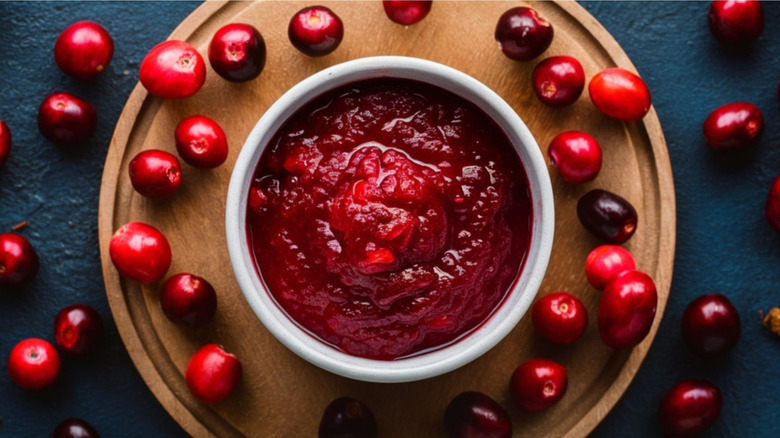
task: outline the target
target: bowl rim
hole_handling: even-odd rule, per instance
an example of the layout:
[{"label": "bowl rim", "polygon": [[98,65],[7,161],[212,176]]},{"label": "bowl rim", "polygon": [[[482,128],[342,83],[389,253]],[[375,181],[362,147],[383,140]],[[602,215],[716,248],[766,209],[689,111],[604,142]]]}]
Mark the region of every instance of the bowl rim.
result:
[{"label": "bowl rim", "polygon": [[[372,382],[409,382],[437,376],[458,368],[476,359],[491,349],[511,332],[530,307],[542,282],[551,255],[554,227],[554,204],[551,184],[546,164],[535,139],[515,110],[496,93],[478,80],[456,69],[433,61],[403,56],[374,56],[347,61],[319,71],[293,86],[271,105],[260,118],[248,136],[233,168],[227,194],[225,220],[228,251],[236,279],[243,295],[257,317],[275,338],[301,358],[326,370],[345,377]],[[502,128],[520,157],[528,180],[532,203],[532,234],[528,252],[520,273],[501,303],[483,323],[452,343],[429,352],[391,361],[371,359],[349,355],[322,341],[293,321],[272,298],[256,269],[249,247],[246,226],[247,195],[258,162],[266,146],[279,129],[300,107],[333,88],[363,80],[383,77],[408,79],[431,84],[449,91],[475,104]]]}]

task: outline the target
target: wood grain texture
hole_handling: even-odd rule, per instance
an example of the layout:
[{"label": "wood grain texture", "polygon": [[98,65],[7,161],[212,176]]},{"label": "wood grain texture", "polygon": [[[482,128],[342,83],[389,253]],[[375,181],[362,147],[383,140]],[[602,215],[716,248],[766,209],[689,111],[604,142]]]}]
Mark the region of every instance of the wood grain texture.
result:
[{"label": "wood grain texture", "polygon": [[[194,97],[180,101],[164,101],[150,95],[138,84],[118,121],[105,164],[99,207],[99,229],[102,263],[108,298],[118,329],[138,370],[160,402],[188,433],[198,437],[314,436],[323,408],[333,399],[346,394],[364,401],[375,411],[382,437],[444,436],[441,418],[448,401],[463,390],[481,390],[506,407],[512,418],[516,436],[585,436],[602,420],[627,388],[651,345],[665,308],[671,282],[675,239],[675,201],[671,169],[662,130],[654,109],[641,122],[621,123],[598,114],[586,93],[571,107],[555,110],[543,106],[531,91],[530,78],[534,62],[518,63],[503,57],[493,38],[494,25],[502,12],[524,2],[436,2],[430,15],[416,26],[402,27],[386,19],[380,2],[324,2],[344,20],[345,36],[340,48],[328,56],[312,59],[296,51],[286,39],[287,22],[305,3],[260,1],[235,3],[207,2],[196,10],[170,36],[189,41],[205,56],[211,35],[226,22],[250,22],[262,32],[268,48],[267,66],[259,78],[244,84],[228,83],[209,69],[206,84]],[[555,241],[549,267],[539,295],[565,289],[583,300],[591,317],[585,336],[569,347],[555,346],[536,336],[527,316],[497,347],[467,366],[442,376],[409,384],[379,384],[354,381],[322,371],[292,354],[265,330],[246,303],[232,274],[224,233],[225,197],[231,170],[246,136],[269,105],[297,82],[322,69],[344,61],[372,55],[407,55],[447,64],[477,78],[501,95],[525,121],[545,154],[551,138],[563,130],[578,129],[593,133],[604,149],[604,163],[598,179],[580,186],[567,185],[549,166],[555,197],[556,218]],[[613,351],[600,340],[595,319],[599,295],[586,281],[583,266],[588,251],[600,243],[583,229],[575,215],[577,197],[596,187],[614,191],[632,202],[640,215],[638,231],[625,246],[634,254],[639,268],[652,275],[659,289],[659,310],[650,335],[637,347],[628,351]],[[174,256],[169,275],[185,271],[205,277],[217,288],[219,303],[216,318],[207,328],[192,330],[175,326],[162,315],[157,298],[159,284],[141,285],[120,277],[108,257],[108,243],[115,229],[132,220],[140,220],[158,227],[169,238]],[[132,191],[126,165],[141,150],[154,148],[175,152],[173,130],[180,119],[198,113],[211,117],[225,129],[231,150],[227,162],[217,169],[205,171],[184,166],[181,191],[172,199],[161,202],[150,201]],[[578,4],[541,2],[532,5],[555,26],[555,41],[543,56],[570,54],[581,60],[588,78],[600,70],[615,65],[635,70],[629,59],[603,27]],[[203,343],[217,342],[240,357],[244,365],[244,381],[226,401],[213,406],[202,405],[189,394],[183,376],[189,358]],[[539,415],[525,415],[512,405],[508,390],[509,377],[516,366],[533,357],[553,358],[566,366],[569,374],[569,391],[559,404]]]}]

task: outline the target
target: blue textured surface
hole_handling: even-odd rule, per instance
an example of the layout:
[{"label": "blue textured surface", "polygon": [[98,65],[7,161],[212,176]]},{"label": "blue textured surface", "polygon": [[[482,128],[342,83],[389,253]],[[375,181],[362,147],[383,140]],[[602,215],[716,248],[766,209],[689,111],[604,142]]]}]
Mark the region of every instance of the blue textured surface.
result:
[{"label": "blue textured surface", "polygon": [[[9,161],[0,173],[0,232],[26,219],[31,225],[22,231],[37,249],[43,265],[35,282],[25,294],[0,297],[0,437],[46,437],[60,420],[73,415],[87,419],[106,437],[186,436],[150,393],[133,366],[113,324],[104,291],[97,238],[97,208],[102,167],[115,122],[137,79],[137,68],[145,52],[164,38],[199,4],[191,2],[153,4],[140,2],[46,3],[0,2],[0,117],[13,131],[14,147]],[[672,290],[660,331],[637,377],[613,411],[592,435],[599,437],[659,435],[654,415],[663,392],[680,380],[702,376],[716,383],[725,394],[722,419],[704,435],[714,437],[780,437],[780,339],[771,338],[759,325],[758,310],[780,305],[780,238],[765,224],[763,207],[770,184],[780,170],[780,111],[775,93],[780,73],[780,3],[765,3],[766,31],[751,49],[737,52],[723,50],[708,33],[706,22],[707,2],[585,2],[581,3],[607,28],[628,54],[651,89],[670,151],[677,197],[677,249]],[[107,323],[107,340],[95,356],[81,359],[64,358],[63,376],[52,389],[35,393],[17,389],[4,371],[9,350],[20,340],[34,335],[52,340],[53,319],[60,307],[82,301],[95,307]],[[702,362],[684,348],[679,335],[679,320],[685,305],[697,295],[716,291],[727,295],[741,311],[744,333],[736,349],[720,361]],[[113,62],[98,79],[84,84],[64,75],[54,64],[51,50],[59,31],[81,18],[102,23],[114,37],[116,49]],[[84,97],[96,106],[100,118],[94,139],[75,152],[65,152],[46,142],[37,131],[35,119],[39,103],[45,95],[59,88]],[[764,113],[767,128],[755,153],[736,159],[723,159],[712,154],[702,140],[701,123],[711,110],[722,104],[741,100],[756,103]]]}]

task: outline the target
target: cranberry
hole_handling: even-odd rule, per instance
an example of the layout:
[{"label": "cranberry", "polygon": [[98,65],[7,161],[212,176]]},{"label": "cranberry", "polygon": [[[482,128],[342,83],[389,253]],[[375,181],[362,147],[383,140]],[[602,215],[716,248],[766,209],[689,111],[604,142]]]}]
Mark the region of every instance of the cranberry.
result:
[{"label": "cranberry", "polygon": [[666,392],[660,404],[658,411],[658,420],[663,432],[669,435],[688,436],[700,434],[714,424],[719,417],[722,409],[723,401],[721,392],[716,386],[706,380],[686,380],[676,385]]},{"label": "cranberry", "polygon": [[768,194],[765,206],[765,216],[771,227],[780,235],[780,174],[775,179]]},{"label": "cranberry", "polygon": [[587,133],[579,131],[566,131],[555,136],[549,146],[548,151],[551,161],[563,180],[569,183],[578,184],[593,180],[599,173],[602,163],[602,151],[598,142]]},{"label": "cranberry", "polygon": [[389,19],[394,22],[403,25],[412,25],[424,19],[430,12],[433,0],[383,0],[384,11]]},{"label": "cranberry", "polygon": [[212,285],[203,278],[187,273],[180,273],[171,277],[164,283],[160,295],[160,303],[163,311],[167,318],[174,323],[191,327],[200,327],[208,323],[214,316],[217,304],[217,295]]},{"label": "cranberry", "polygon": [[86,354],[95,350],[101,340],[103,331],[103,325],[102,320],[96,310],[90,306],[85,304],[74,304],[66,307],[60,310],[55,319],[54,328],[55,339],[58,346],[63,350],[69,353],[76,354]]},{"label": "cranberry", "polygon": [[173,154],[160,150],[144,150],[137,154],[131,161],[129,165],[130,180],[135,190],[142,195],[154,199],[162,199],[170,197],[178,191],[181,181],[181,169],[179,161]]},{"label": "cranberry", "polygon": [[587,311],[583,303],[577,297],[565,292],[555,292],[544,296],[535,303],[532,312],[532,322],[537,332],[550,341],[561,344],[569,344],[575,341],[584,333],[588,321]]},{"label": "cranberry", "polygon": [[242,364],[235,355],[228,353],[219,346],[214,344],[209,344],[200,348],[191,358],[186,368],[185,379],[190,392],[199,400],[205,403],[216,403],[228,397],[240,380],[242,375]]},{"label": "cranberry", "polygon": [[519,6],[510,9],[503,13],[499,19],[494,34],[495,40],[499,42],[502,51],[509,58],[518,61],[529,61],[541,55],[550,45],[553,39],[554,33],[553,27],[547,20],[540,16],[536,10],[528,7]]},{"label": "cranberry", "polygon": [[601,245],[592,250],[586,258],[585,267],[586,276],[589,283],[596,289],[602,290],[609,280],[616,275],[627,270],[632,270],[636,268],[635,262],[633,257],[629,251],[620,246],[614,245]]},{"label": "cranberry", "polygon": [[166,273],[170,265],[172,256],[169,244],[165,236],[155,228],[142,222],[131,222],[124,225],[117,230],[110,240],[109,249],[110,258],[120,274],[143,283],[150,283],[160,280]]},{"label": "cranberry", "polygon": [[759,108],[752,104],[744,102],[737,102],[720,106],[710,113],[703,123],[703,129],[705,140],[710,147],[717,151],[737,151],[746,149],[756,144],[762,135],[764,123],[763,116]]},{"label": "cranberry", "polygon": [[169,99],[180,99],[192,96],[201,88],[205,81],[206,71],[204,60],[198,51],[187,42],[179,40],[169,40],[158,44],[150,50],[141,63],[139,74],[140,80],[144,87],[152,94],[159,97]]},{"label": "cranberry", "polygon": [[608,116],[619,120],[628,121],[639,120],[647,114],[651,105],[651,96],[648,88],[643,80],[635,74],[622,68],[609,68],[596,74],[589,83],[589,92],[591,100],[598,110]]},{"label": "cranberry", "polygon": [[11,351],[7,364],[9,374],[12,380],[19,386],[25,389],[38,390],[51,385],[56,381],[60,373],[61,361],[55,348],[48,342],[42,339],[34,338],[29,338],[18,343]]},{"label": "cranberry", "polygon": [[635,209],[627,200],[609,191],[598,189],[594,189],[582,196],[577,202],[577,215],[584,227],[593,234],[613,244],[620,244],[628,240],[636,230],[638,218]]},{"label": "cranberry", "polygon": [[558,402],[566,394],[568,380],[565,368],[557,362],[543,359],[532,359],[518,366],[512,374],[510,382],[510,392],[514,400],[520,408],[527,412],[536,413],[547,409]]},{"label": "cranberry", "polygon": [[249,24],[233,23],[222,26],[213,36],[209,46],[208,58],[213,69],[224,79],[235,82],[244,82],[255,78],[261,73],[265,65],[266,57],[266,47],[263,37],[257,29]]},{"label": "cranberry", "polygon": [[692,352],[704,357],[710,357],[724,354],[734,347],[738,341],[741,333],[741,327],[740,318],[737,310],[728,298],[720,294],[706,294],[696,298],[688,304],[683,313],[681,323],[682,336],[685,343]]},{"label": "cranberry", "polygon": [[657,303],[657,292],[655,284],[650,276],[637,270],[629,270],[621,273],[612,278],[606,285],[603,291],[598,308],[598,326],[602,339],[610,346],[616,349],[623,349],[630,348],[640,343],[649,332],[656,313]]},{"label": "cranberry", "polygon": [[377,422],[372,412],[364,403],[349,397],[342,397],[333,401],[326,407],[319,425],[318,438],[376,438],[378,434]]},{"label": "cranberry", "polygon": [[730,0],[726,1],[713,1],[709,10],[708,18],[709,28],[711,32],[721,43],[729,45],[745,45],[757,40],[764,28],[764,16],[760,1],[748,0]]},{"label": "cranberry", "polygon": [[451,401],[445,410],[444,419],[445,427],[450,438],[508,438],[512,436],[512,428],[511,421],[507,413],[498,403],[488,396],[480,392],[468,391],[460,394]]},{"label": "cranberry", "polygon": [[226,136],[221,127],[214,121],[205,116],[195,115],[183,119],[177,126],[175,130],[175,142],[178,153],[186,163],[198,168],[214,168],[224,163],[228,155],[228,146]]},{"label": "cranberry", "polygon": [[51,434],[49,438],[100,438],[99,433],[88,423],[82,419],[74,418],[69,418],[59,423]]},{"label": "cranberry", "polygon": [[333,52],[342,41],[344,32],[342,20],[331,10],[323,6],[311,6],[298,11],[292,18],[288,27],[288,38],[296,49],[309,56],[322,56]]},{"label": "cranberry", "polygon": [[57,38],[54,48],[55,63],[66,73],[78,79],[85,80],[96,76],[108,66],[112,58],[114,49],[113,41],[108,31],[99,24],[91,21],[79,21],[68,26]]},{"label": "cranberry", "polygon": [[10,154],[11,149],[12,139],[11,131],[7,124],[0,119],[0,170],[4,166]]},{"label": "cranberry", "polygon": [[20,235],[12,233],[4,233],[0,235],[0,289],[4,290],[21,288],[31,283],[37,274],[39,267],[39,259],[36,252],[27,239]]},{"label": "cranberry", "polygon": [[94,133],[97,121],[96,111],[90,103],[66,92],[55,92],[48,95],[40,105],[37,118],[38,128],[44,137],[55,144],[70,145],[82,142],[90,138]]},{"label": "cranberry", "polygon": [[74,418],[70,418],[59,423],[51,434],[49,438],[100,438],[99,433],[88,423],[82,419]]},{"label": "cranberry", "polygon": [[537,64],[533,71],[532,78],[533,86],[537,96],[544,104],[555,108],[567,106],[573,103],[580,97],[585,85],[585,74],[581,63],[573,56],[551,56]]}]

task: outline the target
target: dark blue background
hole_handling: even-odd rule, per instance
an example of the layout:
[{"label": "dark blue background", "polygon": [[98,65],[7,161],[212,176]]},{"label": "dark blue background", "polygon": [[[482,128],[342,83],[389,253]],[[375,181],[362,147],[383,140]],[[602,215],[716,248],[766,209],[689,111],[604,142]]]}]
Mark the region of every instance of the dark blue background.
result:
[{"label": "dark blue background", "polygon": [[[152,395],[133,366],[112,321],[101,276],[97,230],[98,197],[103,164],[114,127],[128,95],[136,83],[139,63],[151,46],[164,39],[199,4],[191,2],[160,3],[132,2],[48,3],[0,2],[0,116],[14,132],[11,158],[0,172],[0,233],[25,219],[31,224],[21,232],[35,245],[42,262],[40,274],[26,293],[0,299],[0,437],[46,437],[60,420],[73,415],[87,419],[106,437],[185,435]],[[725,400],[722,418],[704,435],[715,437],[780,437],[780,340],[762,330],[757,311],[780,305],[780,240],[764,220],[764,202],[772,180],[780,173],[780,111],[775,95],[780,73],[780,3],[764,3],[767,27],[758,41],[748,50],[728,51],[718,45],[706,28],[707,2],[585,2],[581,3],[609,30],[628,54],[651,89],[670,151],[677,198],[677,248],[672,289],[660,331],[637,377],[614,410],[593,434],[599,437],[659,435],[654,414],[663,392],[682,379],[704,377],[721,387]],[[52,388],[39,393],[21,390],[11,382],[4,370],[8,354],[17,341],[32,336],[53,340],[53,319],[60,308],[78,301],[93,305],[107,322],[107,341],[92,358],[64,358],[62,379]],[[682,346],[678,324],[685,305],[698,295],[720,291],[732,300],[742,315],[743,335],[737,347],[723,360],[706,362],[697,359]],[[104,25],[114,37],[116,48],[111,66],[93,82],[81,83],[63,74],[53,62],[52,48],[58,33],[72,22],[88,18]],[[66,153],[45,141],[36,129],[36,109],[45,95],[58,89],[72,92],[95,104],[100,118],[96,135],[80,150]],[[702,140],[701,123],[716,106],[742,100],[757,104],[764,113],[767,128],[755,152],[726,160],[713,154]]]}]

